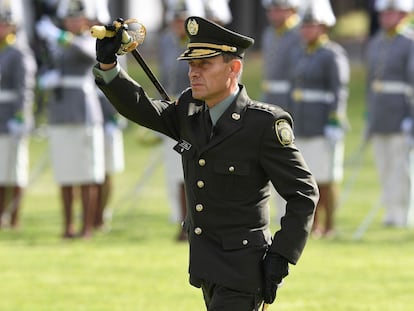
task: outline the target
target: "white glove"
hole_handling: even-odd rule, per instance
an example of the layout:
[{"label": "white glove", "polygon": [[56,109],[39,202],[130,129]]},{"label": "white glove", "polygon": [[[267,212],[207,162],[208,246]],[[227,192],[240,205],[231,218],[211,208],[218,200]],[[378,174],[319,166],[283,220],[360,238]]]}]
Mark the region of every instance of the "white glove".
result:
[{"label": "white glove", "polygon": [[332,125],[326,125],[324,128],[324,134],[331,144],[334,145],[338,142],[343,139],[344,135],[344,131],[341,127]]},{"label": "white glove", "polygon": [[26,131],[26,127],[24,123],[23,122],[13,118],[13,119],[8,120],[7,124],[8,130],[10,134],[17,137],[22,136]]},{"label": "white glove", "polygon": [[407,144],[410,149],[413,148],[414,144],[414,139],[412,135],[413,120],[409,117],[407,117],[402,120],[400,128],[405,138]]},{"label": "white glove", "polygon": [[39,37],[49,42],[53,43],[57,42],[61,44],[65,44],[69,42],[70,42],[70,33],[63,30],[57,27],[48,16],[44,16],[37,22],[35,27],[37,33]]},{"label": "white glove", "polygon": [[39,76],[38,81],[38,85],[40,89],[46,90],[55,88],[59,86],[60,84],[61,79],[61,75],[60,71],[56,69],[54,69],[46,71]]},{"label": "white glove", "polygon": [[118,126],[115,123],[111,122],[107,122],[106,124],[105,122],[104,129],[105,133],[110,134],[108,135],[112,135],[115,132],[119,130]]},{"label": "white glove", "polygon": [[407,117],[402,120],[400,128],[403,133],[403,134],[407,135],[411,135],[412,128],[413,126],[413,122],[412,118],[408,117]]}]

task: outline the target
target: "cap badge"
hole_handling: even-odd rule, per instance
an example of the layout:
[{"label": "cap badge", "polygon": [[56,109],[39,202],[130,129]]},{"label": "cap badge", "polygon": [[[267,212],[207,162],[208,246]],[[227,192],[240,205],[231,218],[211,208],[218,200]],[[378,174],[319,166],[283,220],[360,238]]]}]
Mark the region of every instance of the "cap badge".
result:
[{"label": "cap badge", "polygon": [[192,19],[190,19],[187,24],[187,29],[189,34],[192,35],[197,35],[199,28],[199,26],[196,20]]}]

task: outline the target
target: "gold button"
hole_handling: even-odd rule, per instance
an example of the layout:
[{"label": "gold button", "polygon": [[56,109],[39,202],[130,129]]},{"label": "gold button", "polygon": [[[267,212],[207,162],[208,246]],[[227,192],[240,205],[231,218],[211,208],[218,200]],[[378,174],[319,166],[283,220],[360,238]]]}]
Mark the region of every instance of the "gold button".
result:
[{"label": "gold button", "polygon": [[203,188],[205,184],[204,183],[202,180],[198,180],[200,181],[197,181],[197,187],[199,188]]},{"label": "gold button", "polygon": [[228,168],[229,172],[234,172],[235,171],[235,167],[233,166],[231,166]]},{"label": "gold button", "polygon": [[198,227],[197,226],[194,230],[194,233],[197,235],[201,235],[202,233],[202,229]]},{"label": "gold button", "polygon": [[244,245],[246,245],[250,242],[249,241],[245,239],[245,240],[242,241],[243,246]]},{"label": "gold button", "polygon": [[204,208],[202,204],[196,204],[195,209],[196,207],[196,211],[200,212],[203,211],[203,207]]},{"label": "gold button", "polygon": [[198,163],[200,164],[198,165],[202,167],[205,166],[206,162],[205,159],[199,159]]}]

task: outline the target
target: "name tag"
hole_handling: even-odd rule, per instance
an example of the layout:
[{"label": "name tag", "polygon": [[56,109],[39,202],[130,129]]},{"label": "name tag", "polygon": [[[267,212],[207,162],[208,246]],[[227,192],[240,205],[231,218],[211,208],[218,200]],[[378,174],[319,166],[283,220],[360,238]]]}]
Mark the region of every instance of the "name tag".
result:
[{"label": "name tag", "polygon": [[192,147],[192,145],[188,142],[184,140],[182,140],[180,141],[172,148],[180,154],[182,154],[187,151],[189,151]]}]

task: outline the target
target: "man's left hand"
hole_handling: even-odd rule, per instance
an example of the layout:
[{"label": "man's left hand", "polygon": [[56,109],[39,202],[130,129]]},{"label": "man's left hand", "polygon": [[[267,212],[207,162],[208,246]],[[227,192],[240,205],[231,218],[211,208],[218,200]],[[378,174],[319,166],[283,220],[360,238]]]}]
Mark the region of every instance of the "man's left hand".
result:
[{"label": "man's left hand", "polygon": [[289,273],[289,267],[288,260],[276,253],[268,252],[265,257],[263,262],[264,276],[264,303],[269,304],[273,303],[276,297],[276,293],[278,288],[282,283],[284,277],[286,277]]}]

